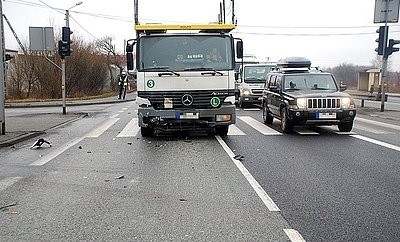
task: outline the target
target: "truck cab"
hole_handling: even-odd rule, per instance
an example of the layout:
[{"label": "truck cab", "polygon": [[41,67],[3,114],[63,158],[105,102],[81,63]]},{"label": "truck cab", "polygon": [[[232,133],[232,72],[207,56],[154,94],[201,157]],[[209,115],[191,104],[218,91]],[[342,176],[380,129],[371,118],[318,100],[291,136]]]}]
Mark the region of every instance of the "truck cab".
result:
[{"label": "truck cab", "polygon": [[[242,58],[242,41],[235,39],[229,32],[236,27],[232,24],[179,25],[145,24],[134,26],[139,35],[137,39],[128,42],[127,51],[128,70],[134,70],[133,63],[136,62],[137,88],[138,121],[142,136],[152,136],[155,132],[170,131],[202,130],[211,131],[219,135],[227,135],[229,125],[236,123],[235,98],[235,77],[234,73],[235,63],[235,58]],[[133,61],[133,44],[136,48],[136,61]]]}]

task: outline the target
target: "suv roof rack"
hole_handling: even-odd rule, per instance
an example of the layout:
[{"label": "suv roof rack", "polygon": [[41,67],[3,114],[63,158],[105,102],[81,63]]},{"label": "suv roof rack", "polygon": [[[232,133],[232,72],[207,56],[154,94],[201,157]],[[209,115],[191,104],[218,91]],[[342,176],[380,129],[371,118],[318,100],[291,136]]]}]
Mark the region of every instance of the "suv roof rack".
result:
[{"label": "suv roof rack", "polygon": [[305,68],[310,69],[311,65],[311,61],[309,59],[302,57],[288,57],[278,61],[277,66],[279,69],[286,68],[291,68],[289,69],[298,68]]}]

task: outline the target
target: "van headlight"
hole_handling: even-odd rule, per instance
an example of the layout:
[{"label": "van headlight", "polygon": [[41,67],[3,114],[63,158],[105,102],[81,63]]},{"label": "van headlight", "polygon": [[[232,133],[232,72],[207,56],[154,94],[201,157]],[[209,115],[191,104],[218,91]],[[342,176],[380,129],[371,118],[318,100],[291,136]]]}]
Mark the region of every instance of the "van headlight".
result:
[{"label": "van headlight", "polygon": [[306,98],[298,98],[296,102],[298,108],[301,109],[306,109],[307,105],[307,101]]}]

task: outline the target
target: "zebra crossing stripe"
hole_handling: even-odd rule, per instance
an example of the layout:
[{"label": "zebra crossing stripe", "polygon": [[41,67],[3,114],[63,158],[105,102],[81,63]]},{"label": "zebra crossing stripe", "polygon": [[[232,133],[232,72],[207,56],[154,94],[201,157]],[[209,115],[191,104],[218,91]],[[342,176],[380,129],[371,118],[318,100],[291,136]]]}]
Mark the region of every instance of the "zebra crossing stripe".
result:
[{"label": "zebra crossing stripe", "polygon": [[267,126],[260,122],[249,116],[240,116],[238,118],[246,123],[264,135],[281,135],[283,134]]},{"label": "zebra crossing stripe", "polygon": [[231,125],[229,126],[228,135],[247,135],[235,125]]},{"label": "zebra crossing stripe", "polygon": [[0,191],[4,190],[9,187],[16,183],[17,182],[21,179],[23,178],[21,177],[9,177],[5,178],[1,180],[0,181]]},{"label": "zebra crossing stripe", "polygon": [[118,137],[132,137],[136,136],[139,130],[138,123],[138,118],[132,118],[131,120],[125,127],[117,136]]}]

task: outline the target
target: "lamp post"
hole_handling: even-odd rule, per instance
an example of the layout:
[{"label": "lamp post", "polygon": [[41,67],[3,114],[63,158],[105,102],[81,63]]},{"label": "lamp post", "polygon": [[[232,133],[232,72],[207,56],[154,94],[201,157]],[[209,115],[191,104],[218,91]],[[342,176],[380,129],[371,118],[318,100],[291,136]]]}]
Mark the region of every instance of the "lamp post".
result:
[{"label": "lamp post", "polygon": [[[65,70],[65,57],[61,57],[61,61],[62,77],[62,106],[63,114],[66,114],[66,88],[65,81],[66,83]],[[82,4],[83,2],[81,1],[79,2],[78,2],[74,5],[68,9],[64,10],[66,11],[65,16],[66,23],[66,27],[69,27],[69,10],[73,8]]]},{"label": "lamp post", "polygon": [[0,0],[0,35],[1,33],[0,40],[0,135],[5,135],[5,81],[4,62],[4,33],[2,9],[2,3]]}]

